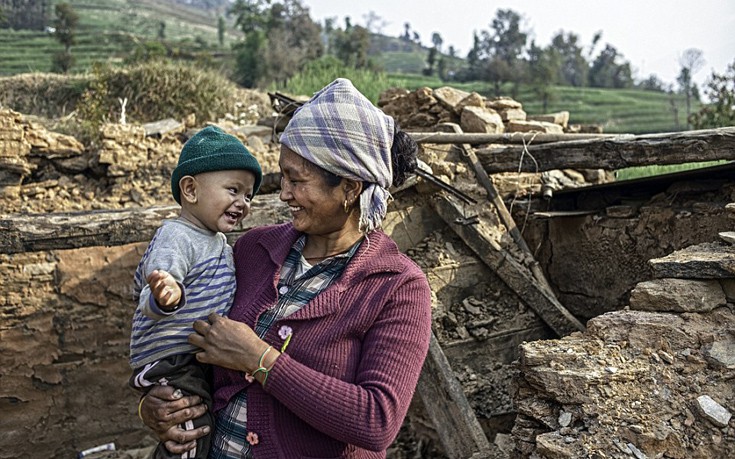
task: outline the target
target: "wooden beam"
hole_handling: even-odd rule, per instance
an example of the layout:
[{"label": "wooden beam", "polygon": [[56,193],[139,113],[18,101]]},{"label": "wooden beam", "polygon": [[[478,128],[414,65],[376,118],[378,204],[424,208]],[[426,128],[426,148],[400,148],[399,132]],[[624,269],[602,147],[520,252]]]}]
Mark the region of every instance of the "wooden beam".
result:
[{"label": "wooden beam", "polygon": [[419,394],[429,416],[438,434],[446,455],[451,459],[464,459],[485,453],[490,449],[490,444],[454,373],[435,336],[432,331],[428,354],[424,364],[417,388]]},{"label": "wooden beam", "polygon": [[598,169],[615,170],[635,166],[675,164],[720,160],[735,160],[735,127],[633,136],[623,136],[600,139],[557,142],[542,144],[531,142],[527,148],[516,146],[480,149],[476,153],[487,173],[508,172],[517,172],[522,158],[521,170],[527,172],[537,172],[558,169]]},{"label": "wooden beam", "polygon": [[530,270],[516,260],[515,256],[504,249],[489,236],[488,232],[482,229],[484,218],[478,215],[478,224],[466,224],[458,223],[466,220],[465,212],[467,207],[457,203],[449,196],[439,192],[432,201],[432,206],[442,218],[476,254],[487,265],[513,290],[526,305],[536,312],[539,317],[556,333],[560,336],[564,336],[576,331],[585,331],[584,325],[577,319],[552,295],[535,279]]},{"label": "wooden beam", "polygon": [[[177,218],[180,206],[163,206],[158,207],[97,211],[42,214],[16,214],[0,215],[0,253],[7,254],[26,252],[67,249],[94,246],[113,246],[150,240],[156,230],[165,219]],[[277,194],[257,196],[252,202],[251,213],[232,234],[238,234],[252,227],[289,221],[291,217],[287,206],[280,201]]]},{"label": "wooden beam", "polygon": [[[488,198],[495,208],[501,221],[516,244],[524,254],[523,258],[526,262],[534,277],[547,291],[548,295],[555,296],[550,285],[533,254],[528,246],[510,213],[505,205],[492,181],[478,159],[473,148],[468,144],[458,144],[453,147],[458,148],[460,156],[475,174],[476,177],[481,186],[486,190]],[[461,127],[454,123],[445,123],[439,126],[440,128],[450,130],[457,134],[462,133]]]},{"label": "wooden beam", "polygon": [[564,141],[596,139],[601,139],[625,136],[632,137],[630,134],[557,134],[533,132],[520,132],[496,134],[480,133],[472,133],[424,132],[407,132],[417,143],[424,144],[424,143],[437,144],[456,144],[463,143],[476,145],[477,144],[514,144],[531,143],[535,144]]}]

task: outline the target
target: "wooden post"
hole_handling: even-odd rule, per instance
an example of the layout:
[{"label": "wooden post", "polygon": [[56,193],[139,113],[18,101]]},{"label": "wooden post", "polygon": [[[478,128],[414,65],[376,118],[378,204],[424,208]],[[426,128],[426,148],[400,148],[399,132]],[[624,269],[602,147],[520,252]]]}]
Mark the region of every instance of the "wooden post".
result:
[{"label": "wooden post", "polygon": [[460,383],[456,378],[447,359],[442,350],[435,336],[432,332],[428,354],[424,364],[417,388],[418,392],[438,434],[446,455],[451,459],[466,459],[472,457],[480,457],[489,450],[490,444],[475,415],[474,411],[466,398]]}]

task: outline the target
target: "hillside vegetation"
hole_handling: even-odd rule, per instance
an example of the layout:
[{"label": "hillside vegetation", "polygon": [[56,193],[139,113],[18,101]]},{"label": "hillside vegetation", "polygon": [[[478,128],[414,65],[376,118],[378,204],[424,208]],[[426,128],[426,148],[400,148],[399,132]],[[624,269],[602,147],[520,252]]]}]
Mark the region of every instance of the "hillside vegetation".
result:
[{"label": "hillside vegetation", "polygon": [[[83,72],[89,70],[94,62],[120,62],[136,48],[144,45],[146,41],[158,39],[161,22],[165,23],[163,43],[174,53],[191,57],[202,51],[218,51],[217,16],[203,10],[182,5],[170,0],[66,0],[80,16],[77,34],[77,42],[72,48],[76,63],[71,72]],[[0,75],[12,75],[31,72],[46,72],[50,70],[53,55],[63,49],[50,33],[42,31],[0,29]],[[240,35],[230,27],[225,37],[225,48],[229,50],[229,44]]]},{"label": "hillside vegetation", "polygon": [[[163,43],[170,54],[196,62],[197,67],[204,61],[211,68],[222,70],[227,66],[221,58],[230,54],[230,47],[241,34],[229,24],[223,47],[219,44],[217,30],[218,14],[167,0],[68,0],[80,16],[77,43],[71,50],[76,60],[72,73],[87,73],[96,62],[118,65],[134,51],[144,49],[146,44],[160,40],[161,24],[165,22]],[[606,132],[642,133],[676,131],[686,127],[683,96],[651,91],[584,88],[556,86],[546,112],[566,110],[571,114],[570,122],[580,124],[600,124]],[[414,43],[407,43],[396,37],[374,36],[372,60],[389,74],[387,78],[375,78],[380,90],[396,86],[414,89],[423,86],[435,88],[448,85],[494,98],[495,92],[488,83],[457,83],[419,75],[425,64],[428,50]],[[38,31],[0,29],[0,76],[49,71],[53,55],[63,48],[49,33]],[[503,95],[511,96],[522,102],[527,114],[539,114],[545,111],[530,87],[520,86],[514,94],[512,86],[503,87]],[[450,69],[460,65],[462,60],[446,58]]]}]

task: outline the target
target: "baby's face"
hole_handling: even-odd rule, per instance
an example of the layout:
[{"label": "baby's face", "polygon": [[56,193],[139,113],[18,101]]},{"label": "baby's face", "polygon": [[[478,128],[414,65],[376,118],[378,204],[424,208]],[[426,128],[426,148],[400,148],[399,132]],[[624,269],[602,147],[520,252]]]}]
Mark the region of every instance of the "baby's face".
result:
[{"label": "baby's face", "polygon": [[197,225],[215,232],[230,232],[249,214],[253,192],[255,177],[253,173],[245,170],[226,170],[201,173],[194,176],[196,191],[196,202],[181,202]]}]

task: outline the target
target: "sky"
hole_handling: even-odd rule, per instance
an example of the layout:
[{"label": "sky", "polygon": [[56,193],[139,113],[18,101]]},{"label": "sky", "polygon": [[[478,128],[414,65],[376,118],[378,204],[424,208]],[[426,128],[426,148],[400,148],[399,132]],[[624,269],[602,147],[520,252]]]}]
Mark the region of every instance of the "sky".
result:
[{"label": "sky", "polygon": [[511,9],[521,15],[524,28],[539,46],[546,47],[560,30],[576,33],[584,47],[589,47],[595,33],[602,31],[602,37],[596,48],[595,55],[609,43],[632,65],[635,79],[643,79],[654,73],[665,83],[675,84],[680,69],[679,58],[686,49],[695,48],[702,51],[705,63],[693,78],[701,86],[713,71],[719,74],[725,73],[727,66],[735,61],[735,0],[518,0],[512,1],[462,0],[363,0],[359,2],[346,0],[302,0],[303,4],[309,7],[312,19],[320,22],[329,17],[335,17],[339,26],[344,27],[344,17],[349,16],[353,24],[366,25],[365,17],[372,11],[383,20],[382,34],[393,36],[402,35],[406,21],[420,36],[423,45],[430,46],[432,34],[437,31],[443,39],[443,50],[453,45],[459,56],[465,56],[472,46],[473,32],[490,31],[490,25],[498,9]]}]

